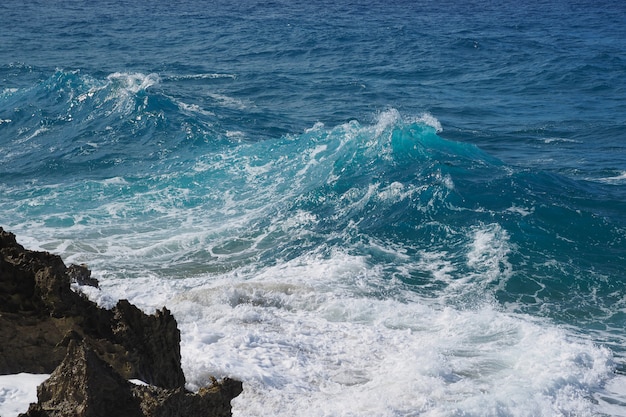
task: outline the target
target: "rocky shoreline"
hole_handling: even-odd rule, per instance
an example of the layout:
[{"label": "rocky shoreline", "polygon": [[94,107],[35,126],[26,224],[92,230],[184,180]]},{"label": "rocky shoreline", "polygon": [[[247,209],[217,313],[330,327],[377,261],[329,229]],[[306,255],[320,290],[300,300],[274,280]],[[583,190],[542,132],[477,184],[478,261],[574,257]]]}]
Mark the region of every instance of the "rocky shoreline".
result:
[{"label": "rocky shoreline", "polygon": [[[242,392],[242,382],[229,379],[225,379],[192,393],[184,389],[185,379],[181,366],[180,335],[175,318],[165,307],[149,316],[126,300],[120,300],[112,310],[102,309],[82,295],[71,290],[71,283],[98,286],[97,282],[85,266],[73,265],[66,267],[60,257],[46,252],[30,251],[17,243],[15,235],[0,228],[0,375],[14,374],[22,372],[52,374],[37,390],[38,400],[23,416],[51,417],[140,416],[150,417],[197,416],[214,417],[232,416],[230,401]],[[129,383],[129,379],[139,379],[148,385]]]}]

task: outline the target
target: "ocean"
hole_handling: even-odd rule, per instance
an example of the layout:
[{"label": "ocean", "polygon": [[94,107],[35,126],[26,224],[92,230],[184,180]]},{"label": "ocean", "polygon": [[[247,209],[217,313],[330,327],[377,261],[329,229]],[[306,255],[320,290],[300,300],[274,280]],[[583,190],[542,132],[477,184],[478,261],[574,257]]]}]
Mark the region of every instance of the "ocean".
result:
[{"label": "ocean", "polygon": [[619,1],[403,1],[181,0],[29,1],[3,0],[0,13],[0,226],[15,233],[23,246],[60,255],[66,263],[87,263],[102,288],[75,288],[106,308],[125,297],[148,313],[167,305],[178,321],[187,387],[193,391],[210,382],[211,376],[241,379],[245,392],[233,401],[233,416],[626,416],[626,3]]}]

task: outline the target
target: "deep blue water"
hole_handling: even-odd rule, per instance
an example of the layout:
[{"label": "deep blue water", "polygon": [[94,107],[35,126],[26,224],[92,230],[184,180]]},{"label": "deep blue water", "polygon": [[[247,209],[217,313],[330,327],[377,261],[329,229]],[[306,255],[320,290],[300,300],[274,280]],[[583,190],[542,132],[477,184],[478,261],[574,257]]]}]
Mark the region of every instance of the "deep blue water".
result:
[{"label": "deep blue water", "polygon": [[[101,300],[125,295],[148,310],[165,302],[175,313],[183,331],[186,374],[192,387],[206,383],[208,373],[245,379],[249,393],[235,409],[237,415],[530,415],[626,415],[622,379],[626,312],[626,2],[447,2],[188,1],[1,2],[0,16],[0,224],[29,246],[58,253],[68,262],[88,262],[108,293],[92,296]],[[435,346],[416,355],[437,357],[438,370],[412,369],[411,376],[393,375],[413,392],[411,401],[400,387],[381,389],[373,375],[409,359],[402,345]],[[382,389],[385,403],[363,401],[330,407],[327,386],[312,377],[335,382],[332,390],[370,400],[369,390]],[[192,358],[203,350],[224,349],[224,363],[197,364]],[[373,331],[381,343],[361,351],[341,338],[356,338]],[[303,339],[315,328],[316,339],[330,341],[314,348]],[[276,365],[296,356],[298,366],[287,370]],[[354,357],[337,362],[327,358],[352,350]],[[423,390],[435,380],[442,391]],[[346,372],[341,363],[363,364]],[[503,383],[517,394],[500,394]],[[485,330],[486,323],[508,329]],[[533,362],[548,372],[534,371]]]}]

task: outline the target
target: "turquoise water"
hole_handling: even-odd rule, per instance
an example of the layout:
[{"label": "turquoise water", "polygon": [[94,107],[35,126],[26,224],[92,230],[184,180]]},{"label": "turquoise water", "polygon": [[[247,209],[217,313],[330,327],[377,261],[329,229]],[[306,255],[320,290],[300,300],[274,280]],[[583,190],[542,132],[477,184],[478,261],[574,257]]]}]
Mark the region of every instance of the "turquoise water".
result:
[{"label": "turquoise water", "polygon": [[626,415],[623,381],[626,243],[626,79],[626,7],[619,2],[456,3],[452,2],[238,2],[103,2],[89,6],[61,1],[0,4],[0,224],[27,246],[60,254],[66,262],[87,262],[102,285],[102,290],[80,289],[105,306],[126,297],[148,311],[166,304],[175,314],[183,335],[183,364],[190,390],[204,384],[210,375],[240,377],[248,388],[234,403],[234,415],[413,415],[446,416]]}]

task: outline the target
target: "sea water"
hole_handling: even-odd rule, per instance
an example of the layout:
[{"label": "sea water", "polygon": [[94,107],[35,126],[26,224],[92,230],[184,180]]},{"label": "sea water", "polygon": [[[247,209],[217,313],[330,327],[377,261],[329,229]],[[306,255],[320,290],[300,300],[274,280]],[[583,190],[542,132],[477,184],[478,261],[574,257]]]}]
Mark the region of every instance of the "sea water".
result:
[{"label": "sea water", "polygon": [[213,376],[242,379],[245,391],[232,403],[234,416],[626,416],[624,349],[626,314],[626,6],[620,1],[543,2],[354,1],[106,1],[94,3],[7,0],[0,5],[0,226],[15,233],[25,247],[59,254],[66,263],[88,263],[101,289],[75,287],[106,308],[125,297],[148,313],[167,305],[181,329],[182,362],[189,390],[199,389]]}]

